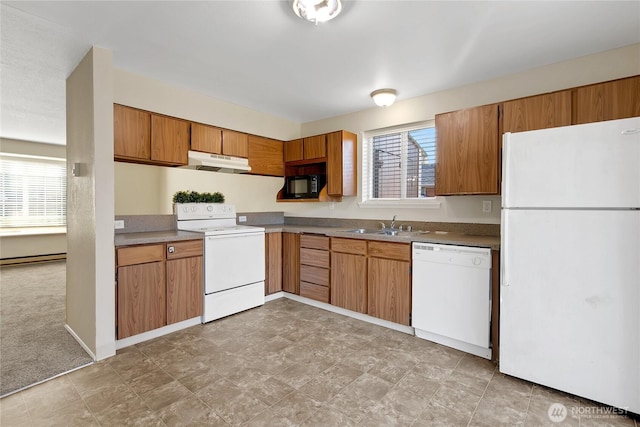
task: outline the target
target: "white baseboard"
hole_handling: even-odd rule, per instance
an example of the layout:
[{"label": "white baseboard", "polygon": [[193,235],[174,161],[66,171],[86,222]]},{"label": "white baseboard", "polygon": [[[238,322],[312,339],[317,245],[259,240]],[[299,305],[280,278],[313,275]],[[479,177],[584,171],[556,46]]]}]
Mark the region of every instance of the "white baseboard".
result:
[{"label": "white baseboard", "polygon": [[285,296],[285,292],[281,291],[279,292],[265,296],[265,303],[270,301],[282,298],[286,297]]},{"label": "white baseboard", "polygon": [[115,347],[117,350],[146,341],[193,326],[198,325],[202,323],[202,317],[197,317],[149,331],[129,337],[120,340],[116,340]]},{"label": "white baseboard", "polygon": [[287,292],[283,292],[285,298],[293,300],[332,312],[350,317],[370,323],[412,335],[414,335],[414,327],[403,325],[388,321],[364,314],[356,312],[339,307]]},{"label": "white baseboard", "polygon": [[97,361],[97,357],[78,335],[75,332],[69,325],[65,323],[64,327],[87,353],[89,354],[93,361]]}]

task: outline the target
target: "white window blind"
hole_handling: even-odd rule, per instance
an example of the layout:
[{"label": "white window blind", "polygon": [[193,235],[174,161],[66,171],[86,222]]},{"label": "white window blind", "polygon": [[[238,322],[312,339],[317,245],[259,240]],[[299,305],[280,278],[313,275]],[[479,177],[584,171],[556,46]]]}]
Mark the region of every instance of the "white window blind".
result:
[{"label": "white window blind", "polygon": [[363,151],[363,201],[370,200],[414,200],[435,197],[435,163],[436,157],[435,128],[433,122],[428,122],[415,125],[365,132]]},{"label": "white window blind", "polygon": [[59,226],[66,226],[66,163],[64,159],[45,159],[2,155],[0,159],[0,195],[1,199],[0,212],[0,227],[4,228],[17,227]]}]

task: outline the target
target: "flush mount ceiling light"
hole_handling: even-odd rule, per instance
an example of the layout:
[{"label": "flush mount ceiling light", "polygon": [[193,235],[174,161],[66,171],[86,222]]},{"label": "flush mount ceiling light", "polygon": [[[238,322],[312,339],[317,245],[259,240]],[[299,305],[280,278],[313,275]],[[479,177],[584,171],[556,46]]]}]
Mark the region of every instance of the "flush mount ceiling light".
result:
[{"label": "flush mount ceiling light", "polygon": [[378,106],[383,107],[391,106],[394,102],[398,92],[394,89],[380,89],[370,93],[373,100]]},{"label": "flush mount ceiling light", "polygon": [[341,0],[293,0],[293,11],[300,17],[315,23],[316,25],[320,22],[326,22],[336,17],[341,12],[342,8]]}]

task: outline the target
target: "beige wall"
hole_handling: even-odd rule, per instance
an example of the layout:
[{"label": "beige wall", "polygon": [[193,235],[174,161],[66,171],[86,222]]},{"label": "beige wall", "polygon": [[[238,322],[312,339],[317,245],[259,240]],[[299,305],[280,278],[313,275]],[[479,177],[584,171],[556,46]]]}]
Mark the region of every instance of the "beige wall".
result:
[{"label": "beige wall", "polygon": [[[0,259],[23,257],[53,254],[66,253],[66,234],[61,234],[27,235],[5,236],[0,237]],[[59,158],[66,158],[66,146],[54,144],[20,140],[5,138],[0,138],[0,152],[7,153],[39,156]]]},{"label": "beige wall", "polygon": [[8,236],[4,236],[0,237],[0,258],[3,259],[55,254],[62,254],[66,253],[66,233],[59,234],[26,235]]},{"label": "beige wall", "polygon": [[[113,226],[114,206],[113,129],[113,84],[111,51],[94,47],[86,55],[67,80],[66,92],[67,110],[67,275],[66,324],[97,360],[115,355],[115,346],[114,239]],[[81,163],[80,176],[72,176],[71,171],[74,163]]]},{"label": "beige wall", "polygon": [[[363,131],[432,119],[438,113],[638,74],[640,73],[640,44],[626,47],[555,64],[505,77],[401,101],[388,108],[374,108],[315,122],[305,123],[298,128],[295,124],[228,104],[146,78],[116,70],[115,77],[115,102],[121,103],[176,116],[285,140],[342,129],[353,131],[360,136]],[[384,219],[397,215],[400,220],[459,222],[500,223],[500,196],[467,196],[441,197],[439,206],[408,208],[366,208],[359,205],[359,198],[346,198],[340,203],[274,203],[280,183],[271,178],[258,178],[188,170],[161,168],[116,163],[116,215],[166,213],[170,211],[169,195],[178,190],[222,191],[230,203],[237,203],[239,211],[284,211],[289,216]],[[494,209],[490,214],[482,213],[482,200],[492,200]],[[149,191],[140,198],[136,181],[149,184]],[[361,179],[361,165],[358,165],[359,183]],[[361,158],[361,143],[359,143],[359,158]]]},{"label": "beige wall", "polygon": [[114,69],[114,102],[134,107],[194,121],[262,136],[285,140],[297,138],[300,132],[300,124],[295,122],[212,98],[190,90],[170,85],[163,82],[118,69]]}]

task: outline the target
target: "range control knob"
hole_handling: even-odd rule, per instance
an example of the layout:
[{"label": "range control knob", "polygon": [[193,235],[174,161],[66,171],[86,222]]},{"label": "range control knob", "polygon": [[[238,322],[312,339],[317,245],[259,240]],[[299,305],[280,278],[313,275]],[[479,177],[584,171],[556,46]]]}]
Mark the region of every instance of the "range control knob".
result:
[{"label": "range control knob", "polygon": [[212,210],[213,212],[213,207],[212,205],[208,205],[207,207],[207,211],[211,212]]},{"label": "range control knob", "polygon": [[472,261],[473,265],[480,265],[482,261],[482,259],[481,258],[476,256],[477,257],[474,257]]}]

